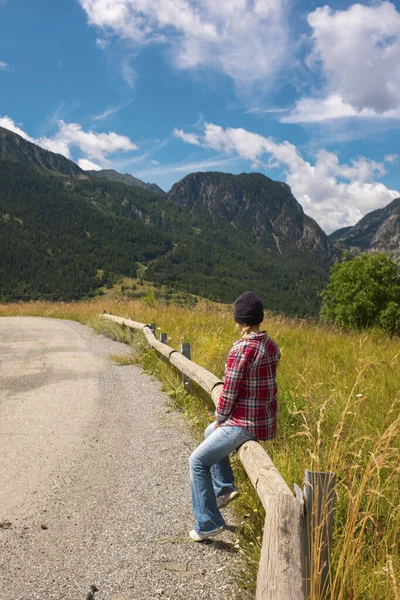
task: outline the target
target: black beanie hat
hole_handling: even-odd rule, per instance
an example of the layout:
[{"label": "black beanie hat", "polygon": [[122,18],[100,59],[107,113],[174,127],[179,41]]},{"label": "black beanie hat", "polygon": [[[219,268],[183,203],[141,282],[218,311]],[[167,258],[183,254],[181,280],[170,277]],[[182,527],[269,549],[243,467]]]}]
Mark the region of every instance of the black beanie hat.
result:
[{"label": "black beanie hat", "polygon": [[263,306],[259,296],[250,291],[244,293],[235,301],[234,308],[234,319],[237,323],[247,325],[258,325],[264,320]]}]

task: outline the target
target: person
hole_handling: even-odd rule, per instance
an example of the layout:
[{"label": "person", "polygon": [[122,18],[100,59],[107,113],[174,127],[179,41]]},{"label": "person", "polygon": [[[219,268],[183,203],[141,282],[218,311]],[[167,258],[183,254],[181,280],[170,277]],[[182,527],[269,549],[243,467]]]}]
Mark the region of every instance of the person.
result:
[{"label": "person", "polygon": [[277,394],[276,371],[280,358],[280,352],[278,347],[265,331],[260,331],[259,326],[264,317],[263,306],[259,297],[249,290],[236,299],[234,306],[234,319],[241,329],[241,337],[232,347],[227,358],[223,386],[215,414],[217,420],[205,429],[205,440],[195,449],[189,460],[192,501],[195,518],[195,528],[188,533],[193,541],[199,542],[219,534],[225,529],[226,525],[220,510],[240,495],[235,487],[233,474],[228,455],[249,440],[267,440],[275,437],[277,422]]}]

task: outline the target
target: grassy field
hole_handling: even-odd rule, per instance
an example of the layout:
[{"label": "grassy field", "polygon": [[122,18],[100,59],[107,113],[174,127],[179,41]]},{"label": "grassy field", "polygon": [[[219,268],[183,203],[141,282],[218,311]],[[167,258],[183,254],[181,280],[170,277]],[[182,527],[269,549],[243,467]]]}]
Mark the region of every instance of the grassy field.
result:
[{"label": "grassy field", "polygon": [[[400,596],[400,460],[400,338],[390,338],[378,331],[346,333],[324,328],[316,324],[267,314],[264,326],[281,348],[282,356],[279,372],[279,431],[277,439],[264,445],[291,488],[295,482],[302,485],[305,469],[334,471],[338,478],[331,580],[333,600],[398,600]],[[0,305],[0,315],[33,315],[77,320],[100,328],[96,316],[104,310],[118,316],[131,317],[144,323],[155,322],[159,331],[168,332],[168,345],[177,348],[182,341],[191,342],[192,359],[222,378],[226,354],[238,335],[229,307],[200,301],[190,308],[162,304],[151,301],[128,301],[116,298],[101,298],[87,303],[55,304],[40,303]],[[263,512],[240,467],[236,464],[237,477],[242,483],[243,494],[238,509],[241,517],[243,540],[237,543],[248,560],[249,568],[242,576],[242,584],[252,589],[262,532]],[[180,387],[171,369],[142,347],[140,361],[146,369],[159,375],[165,383],[175,404],[188,412],[199,431],[209,420],[209,405],[198,398],[189,398]],[[318,592],[314,589],[311,600],[318,600]]]}]

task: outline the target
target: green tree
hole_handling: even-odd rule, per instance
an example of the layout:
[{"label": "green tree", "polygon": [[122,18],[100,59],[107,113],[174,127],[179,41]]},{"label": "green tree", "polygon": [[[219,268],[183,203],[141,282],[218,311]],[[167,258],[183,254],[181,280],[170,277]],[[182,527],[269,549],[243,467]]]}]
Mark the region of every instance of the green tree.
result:
[{"label": "green tree", "polygon": [[371,254],[363,253],[353,258],[346,252],[341,263],[335,263],[331,270],[330,280],[326,288],[321,294],[323,302],[320,314],[322,321],[331,322],[341,326],[362,329],[374,326],[380,327],[392,334],[400,334],[400,271],[399,266],[382,253]]}]

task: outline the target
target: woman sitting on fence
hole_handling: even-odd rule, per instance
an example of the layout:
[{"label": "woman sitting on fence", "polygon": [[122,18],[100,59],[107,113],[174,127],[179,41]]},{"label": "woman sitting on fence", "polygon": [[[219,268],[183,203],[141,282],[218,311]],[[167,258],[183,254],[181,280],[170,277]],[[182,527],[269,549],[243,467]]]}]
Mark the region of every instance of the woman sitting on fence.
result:
[{"label": "woman sitting on fence", "polygon": [[216,411],[216,422],[208,426],[205,432],[205,440],[193,453],[190,458],[190,477],[193,508],[196,520],[195,528],[189,533],[191,539],[198,542],[219,534],[225,529],[225,521],[219,511],[240,495],[235,488],[233,474],[228,455],[248,440],[265,440],[274,438],[276,434],[277,412],[277,399],[276,370],[280,357],[280,352],[278,347],[265,331],[260,331],[259,326],[264,317],[262,301],[252,292],[245,292],[236,301],[234,307],[234,318],[241,330],[241,337],[233,346],[228,355],[222,391]]}]

